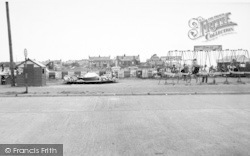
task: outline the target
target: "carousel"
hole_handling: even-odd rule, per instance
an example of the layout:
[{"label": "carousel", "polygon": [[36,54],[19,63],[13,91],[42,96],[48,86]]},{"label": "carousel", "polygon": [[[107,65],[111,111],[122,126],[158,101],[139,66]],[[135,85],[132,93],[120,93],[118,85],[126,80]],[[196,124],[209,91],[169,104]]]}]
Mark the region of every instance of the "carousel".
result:
[{"label": "carousel", "polygon": [[173,51],[169,51],[167,55],[168,59],[166,62],[167,66],[165,70],[161,74],[162,76],[158,83],[160,85],[161,80],[165,80],[165,84],[178,84],[180,80],[184,80],[187,84],[191,84],[191,80],[195,78],[196,82],[197,83],[201,82],[199,79],[203,77],[209,77],[213,78],[212,84],[216,84],[216,77],[225,77],[224,84],[229,84],[228,77],[233,77],[237,78],[237,83],[243,83],[240,77],[248,77],[250,74],[249,66],[250,68],[250,60],[248,51],[241,49],[233,50],[225,49],[227,50],[213,51],[179,51],[177,50]]},{"label": "carousel", "polygon": [[101,76],[100,76],[97,74],[93,72],[90,72],[86,73],[83,77],[79,76],[74,76],[76,75],[70,76],[68,75],[64,76],[64,83],[69,84],[95,84],[108,83],[112,83],[117,82],[116,76],[115,78],[113,75],[114,74],[105,74]]}]

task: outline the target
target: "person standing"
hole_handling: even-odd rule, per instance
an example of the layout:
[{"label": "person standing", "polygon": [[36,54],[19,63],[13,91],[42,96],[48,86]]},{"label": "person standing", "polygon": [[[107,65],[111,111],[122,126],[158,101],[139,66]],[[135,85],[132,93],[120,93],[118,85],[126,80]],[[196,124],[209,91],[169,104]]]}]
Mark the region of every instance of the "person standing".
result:
[{"label": "person standing", "polygon": [[4,64],[1,64],[1,71],[4,72]]},{"label": "person standing", "polygon": [[193,59],[192,66],[191,70],[192,68],[192,75],[193,73],[195,80],[196,78],[196,84],[198,81],[198,74],[201,67],[199,64],[198,66],[197,59]]},{"label": "person standing", "polygon": [[177,73],[178,72],[176,66],[174,64],[171,69],[171,73]]},{"label": "person standing", "polygon": [[202,72],[202,83],[205,83],[203,82],[207,83],[208,79],[208,71],[209,73],[207,65],[204,65]]},{"label": "person standing", "polygon": [[185,64],[183,66],[183,70],[182,68],[181,73],[184,73],[183,77],[184,79],[185,82],[186,80],[187,75],[185,74],[188,74],[189,70],[189,67]]}]

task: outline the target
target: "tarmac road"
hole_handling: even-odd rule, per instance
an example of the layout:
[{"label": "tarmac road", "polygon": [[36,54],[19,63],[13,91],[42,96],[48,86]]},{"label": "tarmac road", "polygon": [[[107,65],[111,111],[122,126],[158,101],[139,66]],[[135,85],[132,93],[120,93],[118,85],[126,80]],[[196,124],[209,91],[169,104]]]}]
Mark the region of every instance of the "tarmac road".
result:
[{"label": "tarmac road", "polygon": [[[12,87],[9,85],[0,85],[0,97],[7,96],[43,96],[64,96],[68,94],[79,95],[87,95],[85,96],[94,95],[107,95],[114,94],[118,95],[129,94],[141,94],[139,95],[156,94],[192,94],[194,93],[203,94],[250,94],[250,78],[242,78],[242,81],[246,84],[241,84],[236,82],[238,78],[229,78],[230,84],[223,84],[226,78],[216,78],[217,85],[205,84],[196,84],[193,79],[191,85],[185,85],[185,83],[182,79],[179,84],[172,85],[169,79],[168,84],[164,84],[164,80],[160,81],[156,79],[121,79],[116,83],[94,84],[81,84],[69,85],[63,84],[61,80],[48,81],[46,86],[40,87],[29,87],[29,94],[23,94],[25,87]],[[209,81],[212,81],[213,79],[209,77]]]},{"label": "tarmac road", "polygon": [[173,155],[250,155],[250,95],[177,95],[175,96],[110,96],[60,97],[9,97],[1,98],[0,107],[0,144],[12,144],[16,143],[23,144],[64,144],[64,155],[68,156],[89,155]]}]

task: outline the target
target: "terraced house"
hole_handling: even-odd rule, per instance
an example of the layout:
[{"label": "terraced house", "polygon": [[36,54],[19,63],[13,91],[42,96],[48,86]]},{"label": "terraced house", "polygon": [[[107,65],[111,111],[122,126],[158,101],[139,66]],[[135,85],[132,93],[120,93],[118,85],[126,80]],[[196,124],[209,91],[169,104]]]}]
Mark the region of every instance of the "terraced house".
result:
[{"label": "terraced house", "polygon": [[110,68],[112,63],[112,59],[111,61],[110,56],[102,56],[98,55],[100,56],[95,57],[97,56],[89,57],[89,67],[92,68]]},{"label": "terraced house", "polygon": [[140,64],[140,59],[139,55],[135,56],[126,56],[125,54],[122,56],[116,56],[115,60],[116,66],[119,66],[123,68],[124,67],[135,66]]}]

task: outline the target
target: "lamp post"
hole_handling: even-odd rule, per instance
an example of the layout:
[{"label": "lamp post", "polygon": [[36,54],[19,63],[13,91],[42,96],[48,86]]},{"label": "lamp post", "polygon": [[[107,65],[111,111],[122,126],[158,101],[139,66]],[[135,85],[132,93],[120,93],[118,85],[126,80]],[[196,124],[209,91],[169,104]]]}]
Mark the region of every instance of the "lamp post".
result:
[{"label": "lamp post", "polygon": [[27,49],[24,49],[24,53],[25,59],[24,69],[26,70],[25,75],[25,83],[26,89],[25,93],[28,93],[28,79],[27,66],[27,58],[28,52],[27,54]]}]

